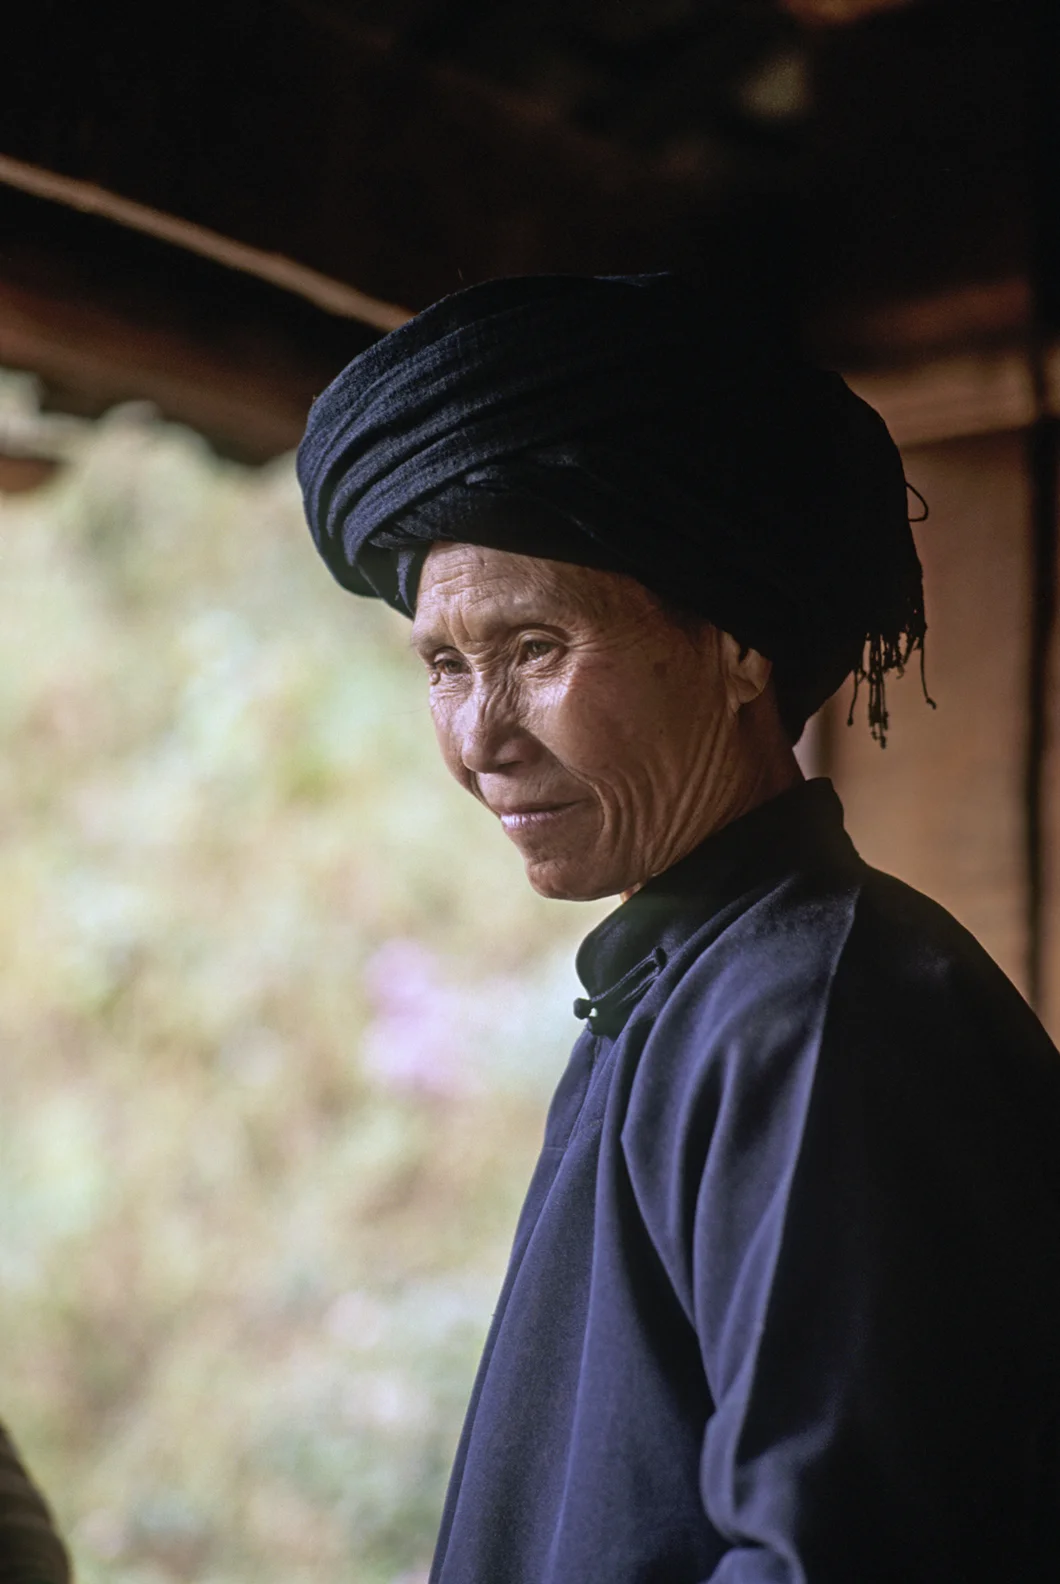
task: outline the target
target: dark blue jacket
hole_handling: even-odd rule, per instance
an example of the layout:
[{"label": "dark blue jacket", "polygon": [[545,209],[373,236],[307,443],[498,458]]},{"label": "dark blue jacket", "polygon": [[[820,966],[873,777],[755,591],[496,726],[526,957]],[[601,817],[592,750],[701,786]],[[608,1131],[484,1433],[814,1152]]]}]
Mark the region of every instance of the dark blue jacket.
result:
[{"label": "dark blue jacket", "polygon": [[841,806],[827,781],[804,784],[728,826],[618,909],[586,939],[578,958],[589,1017],[557,1092],[458,1449],[431,1584],[1058,1584],[1060,1575],[1060,1057],[1019,995],[969,934],[936,904],[862,863],[843,830]]}]

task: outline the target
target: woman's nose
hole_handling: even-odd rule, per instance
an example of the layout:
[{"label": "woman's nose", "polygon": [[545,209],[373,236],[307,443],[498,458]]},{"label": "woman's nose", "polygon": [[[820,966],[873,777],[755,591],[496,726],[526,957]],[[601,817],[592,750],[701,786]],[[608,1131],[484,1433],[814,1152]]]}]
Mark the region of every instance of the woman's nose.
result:
[{"label": "woman's nose", "polygon": [[463,766],[473,775],[480,776],[515,766],[528,757],[529,736],[502,690],[478,686],[467,699],[461,712],[460,755]]}]

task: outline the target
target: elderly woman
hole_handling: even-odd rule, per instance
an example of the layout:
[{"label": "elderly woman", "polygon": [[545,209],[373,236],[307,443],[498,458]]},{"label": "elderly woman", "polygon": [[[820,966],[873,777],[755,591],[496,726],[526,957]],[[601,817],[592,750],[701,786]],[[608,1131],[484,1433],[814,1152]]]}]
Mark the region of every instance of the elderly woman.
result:
[{"label": "elderly woman", "polygon": [[835,376],[808,367],[734,314],[667,277],[488,282],[436,305],[356,359],[314,406],[299,461],[309,520],[323,558],[342,583],[410,614],[444,761],[520,849],[532,887],[551,898],[623,897],[579,951],[584,1026],[556,1095],[458,1450],[432,1576],[434,1584],[1024,1584],[1060,1576],[1060,1064],[1034,1016],[973,939],[939,907],[860,861],[827,781],[803,781],[791,749],[807,718],[850,674],[866,685],[871,729],[886,732],[884,679],[924,642],[921,584],[899,458],[881,421]]}]

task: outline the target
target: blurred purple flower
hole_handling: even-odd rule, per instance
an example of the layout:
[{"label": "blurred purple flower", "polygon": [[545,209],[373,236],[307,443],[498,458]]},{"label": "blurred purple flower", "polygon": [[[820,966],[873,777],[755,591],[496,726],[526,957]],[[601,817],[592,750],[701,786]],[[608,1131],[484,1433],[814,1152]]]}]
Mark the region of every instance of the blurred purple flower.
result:
[{"label": "blurred purple flower", "polygon": [[365,968],[365,985],[374,1014],[362,1038],[362,1061],[365,1072],[385,1088],[454,1099],[476,1088],[471,1049],[472,1009],[470,993],[441,983],[437,960],[429,950],[414,940],[397,939],[387,942],[369,960]]}]

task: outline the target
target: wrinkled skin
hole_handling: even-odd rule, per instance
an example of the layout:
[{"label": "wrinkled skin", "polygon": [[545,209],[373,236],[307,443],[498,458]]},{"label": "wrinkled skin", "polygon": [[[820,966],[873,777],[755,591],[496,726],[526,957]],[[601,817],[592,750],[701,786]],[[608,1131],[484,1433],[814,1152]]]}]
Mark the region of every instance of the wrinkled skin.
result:
[{"label": "wrinkled skin", "polygon": [[638,581],[622,575],[470,545],[437,543],[426,557],[411,640],[429,671],[431,712],[445,763],[460,784],[492,810],[522,854],[531,885],[543,896],[583,900],[632,891],[674,863],[716,829],[798,780],[800,773],[776,710],[768,660],[708,623],[679,623]]}]

